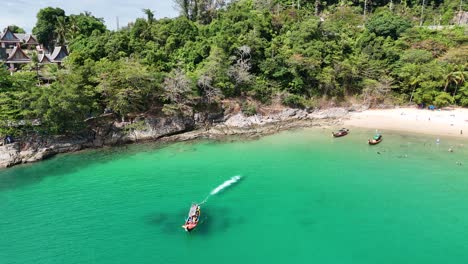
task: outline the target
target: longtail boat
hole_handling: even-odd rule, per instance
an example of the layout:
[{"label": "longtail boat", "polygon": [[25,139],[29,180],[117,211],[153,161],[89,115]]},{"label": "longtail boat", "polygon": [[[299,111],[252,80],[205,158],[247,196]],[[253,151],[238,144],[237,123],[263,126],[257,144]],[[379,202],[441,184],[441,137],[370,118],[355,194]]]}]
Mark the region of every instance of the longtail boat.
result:
[{"label": "longtail boat", "polygon": [[368,144],[371,145],[375,145],[381,142],[383,139],[382,135],[378,134],[377,134],[372,138],[374,139],[368,139]]},{"label": "longtail boat", "polygon": [[183,228],[188,232],[192,231],[198,225],[200,217],[200,206],[197,204],[192,204],[189,211],[188,216],[188,217],[186,220],[184,225],[182,225],[182,229]]},{"label": "longtail boat", "polygon": [[349,133],[349,129],[343,128],[341,129],[336,132],[332,132],[333,137],[341,137],[347,135]]}]

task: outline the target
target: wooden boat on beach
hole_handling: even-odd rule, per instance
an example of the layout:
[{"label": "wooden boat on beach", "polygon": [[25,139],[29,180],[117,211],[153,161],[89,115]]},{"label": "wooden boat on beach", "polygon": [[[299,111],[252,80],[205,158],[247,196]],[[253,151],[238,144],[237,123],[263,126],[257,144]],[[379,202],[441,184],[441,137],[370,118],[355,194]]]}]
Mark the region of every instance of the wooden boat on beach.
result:
[{"label": "wooden boat on beach", "polygon": [[343,128],[341,129],[336,132],[332,132],[333,137],[341,137],[347,135],[349,133],[349,129]]},{"label": "wooden boat on beach", "polygon": [[380,143],[383,139],[382,135],[378,134],[377,134],[372,138],[374,139],[368,139],[368,144],[371,145],[375,145]]},{"label": "wooden boat on beach", "polygon": [[200,206],[197,204],[192,204],[188,214],[188,219],[187,217],[185,224],[181,227],[183,228],[188,232],[192,231],[198,225],[200,217]]}]

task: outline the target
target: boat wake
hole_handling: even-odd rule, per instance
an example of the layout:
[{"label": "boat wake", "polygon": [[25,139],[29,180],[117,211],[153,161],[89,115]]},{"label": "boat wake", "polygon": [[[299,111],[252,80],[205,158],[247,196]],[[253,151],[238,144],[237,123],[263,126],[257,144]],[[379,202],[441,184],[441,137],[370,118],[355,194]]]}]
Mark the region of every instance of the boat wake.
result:
[{"label": "boat wake", "polygon": [[242,178],[240,175],[237,175],[232,177],[228,180],[227,180],[220,185],[218,186],[210,192],[210,193],[200,204],[200,205],[206,202],[209,198],[210,197],[219,193],[230,186],[236,183]]},{"label": "boat wake", "polygon": [[223,190],[228,187],[237,182],[241,179],[241,176],[237,175],[232,177],[228,180],[223,183],[214,189],[210,192],[210,195],[215,195]]}]

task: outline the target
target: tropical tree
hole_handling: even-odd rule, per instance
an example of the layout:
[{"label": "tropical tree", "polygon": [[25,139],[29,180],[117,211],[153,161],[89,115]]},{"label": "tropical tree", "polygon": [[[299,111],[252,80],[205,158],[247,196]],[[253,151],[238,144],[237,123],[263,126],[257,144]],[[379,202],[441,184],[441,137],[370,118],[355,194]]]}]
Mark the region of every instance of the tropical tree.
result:
[{"label": "tropical tree", "polygon": [[459,86],[463,84],[464,83],[466,79],[465,78],[468,73],[468,72],[464,71],[463,67],[458,65],[454,66],[451,65],[447,67],[449,69],[448,72],[445,76],[445,81],[444,92],[447,92],[447,89],[450,84],[454,84],[455,85],[455,89],[453,93],[453,96],[455,96],[457,92]]},{"label": "tropical tree", "polygon": [[193,114],[191,105],[193,102],[193,83],[187,76],[180,68],[176,68],[164,79],[163,88],[163,99],[165,102],[163,109],[164,113],[169,114],[178,114],[189,115]]},{"label": "tropical tree", "polygon": [[76,37],[80,36],[85,37],[90,37],[96,31],[96,35],[104,33],[107,31],[103,18],[98,18],[93,16],[91,12],[86,11],[77,15],[70,15],[68,18],[68,25],[69,29],[68,31],[69,35]]},{"label": "tropical tree", "polygon": [[366,23],[366,27],[369,32],[374,33],[378,36],[389,37],[396,39],[406,30],[411,27],[411,23],[405,18],[394,14],[388,10],[384,10],[372,16]]},{"label": "tropical tree", "polygon": [[97,89],[103,97],[106,107],[111,109],[120,115],[123,121],[131,113],[140,112],[149,109],[150,104],[149,99],[153,98],[153,93],[157,90],[155,79],[145,66],[134,60],[123,60],[111,61],[104,59],[97,63],[95,68],[97,77],[96,81],[98,82]]},{"label": "tropical tree", "polygon": [[57,17],[57,22],[55,27],[56,41],[55,40],[56,45],[62,46],[66,44],[66,38],[68,31],[68,26],[66,20],[67,19],[63,16],[59,16],[61,17]]},{"label": "tropical tree", "polygon": [[150,26],[154,21],[154,12],[149,9],[143,9],[143,11],[146,15],[147,17],[147,21]]},{"label": "tropical tree", "polygon": [[57,25],[58,17],[65,17],[65,11],[60,8],[56,8],[48,7],[40,10],[37,15],[37,21],[35,26],[32,31],[37,37],[38,42],[44,44],[50,51],[54,44],[55,44],[56,36],[55,30]]},{"label": "tropical tree", "polygon": [[251,73],[250,74],[251,65],[250,61],[251,57],[251,49],[248,45],[243,45],[237,49],[237,56],[235,59],[235,64],[230,67],[228,71],[228,75],[232,78],[233,82],[235,85],[235,95],[241,95],[241,87],[244,85],[248,85],[252,81],[253,77]]},{"label": "tropical tree", "polygon": [[11,32],[14,33],[26,33],[24,29],[16,25],[9,25],[8,27]]},{"label": "tropical tree", "polygon": [[68,35],[71,40],[73,40],[79,36],[80,32],[80,28],[78,24],[77,17],[72,15],[73,16],[69,16],[68,31]]}]

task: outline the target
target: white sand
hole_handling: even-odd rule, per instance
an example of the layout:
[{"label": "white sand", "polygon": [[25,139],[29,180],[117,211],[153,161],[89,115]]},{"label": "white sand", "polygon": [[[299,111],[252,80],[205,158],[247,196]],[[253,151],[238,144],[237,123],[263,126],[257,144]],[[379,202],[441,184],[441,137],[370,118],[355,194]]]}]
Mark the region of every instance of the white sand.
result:
[{"label": "white sand", "polygon": [[[383,130],[389,130],[404,131],[428,134],[439,136],[454,136],[464,138],[468,138],[468,109],[459,108],[451,110],[429,110],[410,108],[398,108],[396,109],[372,110],[368,110],[361,112],[355,112],[350,114],[350,119],[343,122],[347,126],[351,126]],[[460,131],[464,132],[461,135]]]}]

